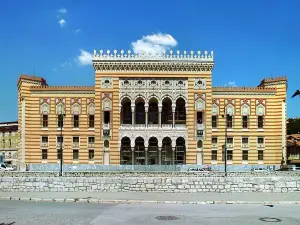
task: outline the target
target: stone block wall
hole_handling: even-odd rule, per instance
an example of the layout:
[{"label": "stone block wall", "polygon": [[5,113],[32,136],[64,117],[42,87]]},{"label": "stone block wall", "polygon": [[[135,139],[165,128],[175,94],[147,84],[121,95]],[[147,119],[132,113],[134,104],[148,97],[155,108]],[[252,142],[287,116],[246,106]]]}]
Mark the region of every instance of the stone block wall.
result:
[{"label": "stone block wall", "polygon": [[98,192],[177,192],[183,193],[194,192],[283,192],[300,192],[300,173],[287,172],[267,173],[229,173],[226,178],[223,173],[95,173],[65,173],[63,177],[57,177],[57,173],[0,173],[0,190],[8,192],[18,191],[33,192],[77,192],[89,192],[93,191]]}]

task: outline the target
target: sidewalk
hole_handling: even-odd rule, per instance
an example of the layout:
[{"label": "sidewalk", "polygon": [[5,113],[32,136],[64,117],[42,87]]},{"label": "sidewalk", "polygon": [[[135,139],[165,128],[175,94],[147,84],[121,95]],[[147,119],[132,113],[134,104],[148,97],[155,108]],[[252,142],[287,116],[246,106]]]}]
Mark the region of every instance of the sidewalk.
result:
[{"label": "sidewalk", "polygon": [[146,203],[178,204],[270,204],[300,204],[300,193],[224,193],[164,193],[120,192],[46,192],[0,192],[0,200],[21,200],[25,201],[70,202],[95,203],[131,204]]}]

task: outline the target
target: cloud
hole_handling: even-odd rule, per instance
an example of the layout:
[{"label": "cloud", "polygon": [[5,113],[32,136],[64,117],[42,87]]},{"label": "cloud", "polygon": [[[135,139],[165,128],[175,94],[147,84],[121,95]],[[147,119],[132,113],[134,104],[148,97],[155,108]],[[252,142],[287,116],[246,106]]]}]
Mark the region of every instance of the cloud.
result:
[{"label": "cloud", "polygon": [[71,63],[68,61],[66,61],[60,65],[64,68],[70,68],[71,67]]},{"label": "cloud", "polygon": [[165,34],[160,33],[156,34],[144,36],[140,39],[134,42],[132,42],[133,51],[136,53],[153,54],[161,54],[172,47],[174,47],[178,44],[176,40],[169,34]]},{"label": "cloud", "polygon": [[81,33],[83,31],[80,29],[76,29],[75,32],[75,34]]},{"label": "cloud", "polygon": [[80,50],[80,54],[81,55],[77,56],[77,61],[78,59],[79,64],[84,66],[87,65],[92,65],[93,54],[92,56],[92,54],[88,52],[83,49]]},{"label": "cloud", "polygon": [[60,14],[66,14],[67,13],[67,9],[63,8],[60,9],[56,11]]},{"label": "cloud", "polygon": [[225,86],[234,87],[236,87],[237,86],[235,81],[230,81],[226,84],[225,85]]},{"label": "cloud", "polygon": [[66,21],[64,19],[60,19],[58,22],[62,28],[63,27],[66,25]]}]

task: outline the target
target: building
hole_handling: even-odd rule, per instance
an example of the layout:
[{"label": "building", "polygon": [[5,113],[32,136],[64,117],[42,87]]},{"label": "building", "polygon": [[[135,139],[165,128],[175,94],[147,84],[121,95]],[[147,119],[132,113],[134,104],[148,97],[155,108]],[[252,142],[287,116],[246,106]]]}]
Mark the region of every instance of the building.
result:
[{"label": "building", "polygon": [[287,159],[288,164],[290,164],[297,165],[299,168],[300,166],[300,134],[290,134],[292,135],[287,135]]},{"label": "building", "polygon": [[[214,60],[213,52],[171,52],[167,54],[155,55],[133,54],[129,51],[94,52],[93,63],[95,74],[95,86],[90,87],[76,86],[49,86],[44,78],[39,77],[20,75],[18,82],[19,103],[19,128],[21,135],[19,154],[21,165],[42,163],[55,164],[60,162],[60,141],[62,141],[64,164],[81,164],[128,165],[133,164],[138,165],[209,164],[224,165],[224,147],[226,134],[227,163],[234,165],[280,165],[286,153],[286,97],[287,81],[285,77],[263,79],[257,87],[212,87]],[[60,125],[63,125],[63,139],[60,139]],[[58,119],[58,114],[65,114],[63,120]]]},{"label": "building", "polygon": [[18,134],[18,122],[16,121],[14,122],[4,122],[0,123],[0,156],[3,162],[15,166],[17,165],[17,161],[18,157],[17,158],[18,148],[17,150],[18,144],[18,139],[19,141]]}]

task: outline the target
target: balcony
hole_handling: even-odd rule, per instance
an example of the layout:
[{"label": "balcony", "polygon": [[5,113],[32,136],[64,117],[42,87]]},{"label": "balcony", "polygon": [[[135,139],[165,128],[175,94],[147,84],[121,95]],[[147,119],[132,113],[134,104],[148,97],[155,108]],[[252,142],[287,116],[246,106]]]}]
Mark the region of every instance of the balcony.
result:
[{"label": "balcony", "polygon": [[288,160],[300,160],[300,154],[298,155],[292,155],[288,156]]},{"label": "balcony", "polygon": [[264,148],[264,146],[265,148],[264,143],[257,143],[257,148]]},{"label": "balcony", "polygon": [[107,124],[103,124],[103,130],[111,129],[110,128],[110,124],[108,122]]},{"label": "balcony", "polygon": [[148,124],[146,127],[146,124],[133,124],[135,125],[129,124],[121,124],[120,127],[120,129],[124,130],[125,129],[149,130],[161,129],[166,130],[174,129],[179,130],[185,130],[186,128],[186,124],[175,124],[175,126],[174,128],[172,124],[162,124],[160,128],[159,124]]},{"label": "balcony", "polygon": [[40,146],[43,147],[48,147],[48,142],[41,142]]},{"label": "balcony", "polygon": [[93,142],[89,142],[88,144],[88,148],[94,148],[95,147],[95,143]]},{"label": "balcony", "polygon": [[248,149],[249,147],[249,143],[242,143],[242,148],[244,149]]},{"label": "balcony", "polygon": [[162,124],[162,129],[172,129],[173,127],[173,125],[171,124]]},{"label": "balcony", "polygon": [[197,124],[197,130],[204,130],[204,124]]},{"label": "balcony", "polygon": [[226,143],[226,147],[227,149],[230,148],[234,148],[234,144],[232,143]]},{"label": "balcony", "polygon": [[218,143],[212,143],[212,148],[217,149],[218,147]]},{"label": "balcony", "polygon": [[148,128],[151,129],[158,129],[159,127],[159,125],[157,124],[148,124]]},{"label": "balcony", "polygon": [[[60,142],[59,142],[56,144],[57,148],[60,148],[61,146]],[[62,147],[64,147],[64,141],[62,144]]]}]

